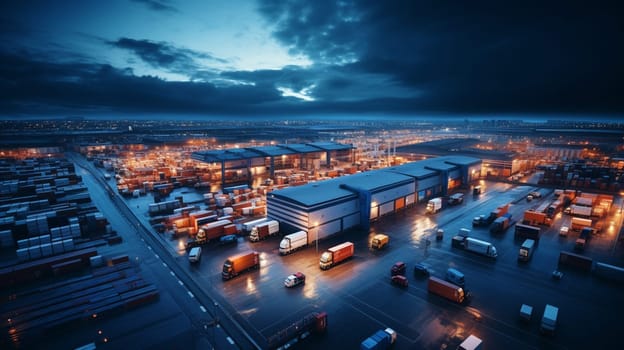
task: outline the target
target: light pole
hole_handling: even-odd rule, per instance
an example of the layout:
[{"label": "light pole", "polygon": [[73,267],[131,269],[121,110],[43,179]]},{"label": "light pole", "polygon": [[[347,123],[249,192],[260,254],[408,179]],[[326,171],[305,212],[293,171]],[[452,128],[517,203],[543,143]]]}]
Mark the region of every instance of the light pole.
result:
[{"label": "light pole", "polygon": [[314,226],[316,237],[315,241],[316,243],[316,253],[318,256],[318,222],[316,222],[315,221]]}]

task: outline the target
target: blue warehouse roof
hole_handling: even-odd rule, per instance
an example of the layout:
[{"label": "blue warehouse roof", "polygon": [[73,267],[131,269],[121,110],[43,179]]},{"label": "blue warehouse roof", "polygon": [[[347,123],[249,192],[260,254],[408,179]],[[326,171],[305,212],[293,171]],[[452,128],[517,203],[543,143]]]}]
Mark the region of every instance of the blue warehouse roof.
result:
[{"label": "blue warehouse roof", "polygon": [[328,180],[309,183],[305,185],[286,188],[274,191],[268,194],[269,197],[273,196],[309,207],[311,207],[333,201],[357,197],[355,193],[346,189],[340,188],[339,183],[332,180]]},{"label": "blue warehouse roof", "polygon": [[224,150],[210,150],[193,152],[190,157],[195,160],[212,163],[213,162],[232,161],[266,157],[274,157],[278,156],[304,153],[321,152],[339,150],[348,150],[353,148],[352,145],[348,145],[330,142],[317,142],[306,144],[283,144],[272,146],[263,146],[243,148],[236,148]]}]

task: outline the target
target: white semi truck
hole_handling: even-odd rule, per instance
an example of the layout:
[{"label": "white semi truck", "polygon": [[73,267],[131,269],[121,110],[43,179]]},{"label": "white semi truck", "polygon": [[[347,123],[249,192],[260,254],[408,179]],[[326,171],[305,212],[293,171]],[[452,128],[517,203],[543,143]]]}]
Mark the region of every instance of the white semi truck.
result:
[{"label": "white semi truck", "polygon": [[307,246],[308,242],[308,236],[307,232],[303,231],[297,231],[297,232],[284,236],[280,243],[279,248],[280,254],[284,255],[289,254],[296,250]]}]

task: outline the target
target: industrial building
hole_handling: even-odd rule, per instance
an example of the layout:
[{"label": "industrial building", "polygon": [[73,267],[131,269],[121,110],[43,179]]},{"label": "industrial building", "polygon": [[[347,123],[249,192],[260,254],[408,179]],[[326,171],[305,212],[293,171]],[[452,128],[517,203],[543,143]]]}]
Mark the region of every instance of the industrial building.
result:
[{"label": "industrial building", "polygon": [[402,165],[350,175],[294,187],[290,187],[270,192],[267,196],[267,215],[281,222],[282,227],[294,230],[304,230],[310,233],[309,240],[321,239],[356,226],[367,229],[371,222],[383,216],[398,212],[417,203],[439,196],[446,196],[450,190],[469,185],[480,178],[482,159],[462,156],[446,156],[408,163]]}]

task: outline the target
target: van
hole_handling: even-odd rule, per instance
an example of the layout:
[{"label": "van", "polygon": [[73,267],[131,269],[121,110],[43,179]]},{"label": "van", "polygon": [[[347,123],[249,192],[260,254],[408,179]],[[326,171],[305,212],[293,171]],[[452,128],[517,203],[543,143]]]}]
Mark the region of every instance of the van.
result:
[{"label": "van", "polygon": [[464,274],[458,270],[453,268],[449,268],[447,271],[446,276],[446,280],[454,284],[463,288],[465,285],[465,281]]},{"label": "van", "polygon": [[198,263],[201,259],[202,248],[200,247],[193,247],[189,252],[189,262],[194,263]]},{"label": "van", "polygon": [[553,306],[548,303],[545,307],[541,322],[540,329],[541,333],[546,334],[554,334],[557,325],[558,311],[558,307]]}]

